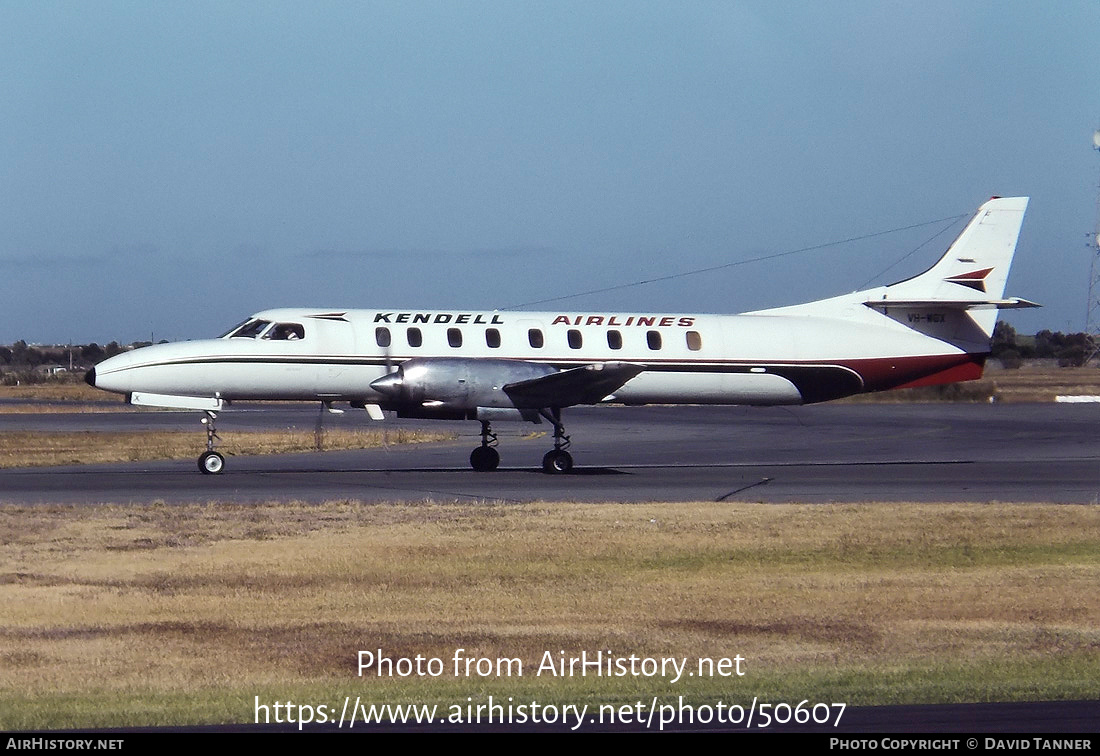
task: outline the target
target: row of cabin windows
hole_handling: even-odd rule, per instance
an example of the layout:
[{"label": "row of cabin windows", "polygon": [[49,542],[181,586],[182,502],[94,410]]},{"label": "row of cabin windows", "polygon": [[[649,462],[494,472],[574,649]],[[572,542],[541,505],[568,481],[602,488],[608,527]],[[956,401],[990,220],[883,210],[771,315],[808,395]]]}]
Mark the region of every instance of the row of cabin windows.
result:
[{"label": "row of cabin windows", "polygon": [[[685,336],[686,344],[689,350],[698,351],[702,349],[702,335],[696,331],[686,331]],[[622,332],[615,330],[607,330],[606,335],[608,348],[619,351],[623,346]],[[541,329],[533,328],[528,330],[528,340],[531,347],[537,349],[543,348],[545,343],[544,335]],[[420,328],[410,327],[405,331],[409,347],[420,347],[423,343],[423,336]],[[660,350],[663,344],[661,331],[650,330],[645,333],[649,350]],[[391,346],[392,340],[389,328],[379,326],[376,330],[376,342],[379,347],[387,348]],[[486,345],[490,348],[499,348],[501,344],[500,330],[488,327],[485,331]],[[447,328],[447,340],[450,347],[462,347],[463,341],[462,329],[457,328]],[[568,346],[572,349],[580,349],[584,345],[581,330],[571,329],[567,331]]]}]

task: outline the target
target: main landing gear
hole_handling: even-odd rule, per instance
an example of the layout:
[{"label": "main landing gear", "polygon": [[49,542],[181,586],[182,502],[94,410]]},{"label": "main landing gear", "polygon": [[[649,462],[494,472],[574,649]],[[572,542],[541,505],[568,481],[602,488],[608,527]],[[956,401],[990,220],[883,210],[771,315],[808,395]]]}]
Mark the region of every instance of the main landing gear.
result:
[{"label": "main landing gear", "polygon": [[[553,408],[548,410],[540,410],[539,414],[554,425],[554,448],[544,456],[542,466],[545,473],[552,474],[562,474],[571,471],[573,464],[572,456],[566,450],[570,445],[570,438],[566,433],[561,418],[560,409]],[[497,436],[492,431],[490,421],[481,421],[481,445],[473,450],[470,456],[470,464],[473,470],[483,472],[495,470],[499,465],[500,457],[496,448]]]},{"label": "main landing gear", "polygon": [[482,439],[481,446],[474,449],[470,456],[471,467],[476,471],[483,472],[495,470],[498,466],[500,459],[499,454],[495,447],[497,443],[497,437],[491,430],[490,421],[481,421],[482,428],[481,433]]},{"label": "main landing gear", "polygon": [[554,425],[554,449],[545,454],[543,460],[543,471],[549,474],[560,474],[567,473],[573,468],[573,458],[566,450],[571,444],[570,437],[564,433],[564,426],[561,421],[561,412],[557,407],[550,410],[540,410],[540,414]]},{"label": "main landing gear", "polygon": [[224,456],[215,450],[215,442],[220,439],[216,432],[214,421],[217,415],[214,411],[205,411],[204,416],[199,421],[206,426],[207,436],[207,449],[198,459],[198,469],[204,474],[219,474],[223,472],[225,461]]}]

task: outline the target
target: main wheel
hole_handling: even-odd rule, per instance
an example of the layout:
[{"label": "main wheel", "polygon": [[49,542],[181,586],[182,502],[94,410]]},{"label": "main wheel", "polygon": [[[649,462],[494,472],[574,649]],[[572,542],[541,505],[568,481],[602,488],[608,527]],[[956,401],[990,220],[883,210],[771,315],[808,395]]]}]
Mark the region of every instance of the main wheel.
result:
[{"label": "main wheel", "polygon": [[207,451],[198,458],[198,469],[204,474],[219,474],[223,471],[225,462],[224,458],[220,453],[212,451]]},{"label": "main wheel", "polygon": [[474,449],[470,456],[470,464],[473,469],[478,472],[495,470],[498,467],[500,458],[499,454],[495,448],[486,446],[481,446]]},{"label": "main wheel", "polygon": [[573,461],[571,456],[567,451],[556,449],[548,452],[543,459],[543,471],[549,474],[560,474],[569,472],[573,466]]}]

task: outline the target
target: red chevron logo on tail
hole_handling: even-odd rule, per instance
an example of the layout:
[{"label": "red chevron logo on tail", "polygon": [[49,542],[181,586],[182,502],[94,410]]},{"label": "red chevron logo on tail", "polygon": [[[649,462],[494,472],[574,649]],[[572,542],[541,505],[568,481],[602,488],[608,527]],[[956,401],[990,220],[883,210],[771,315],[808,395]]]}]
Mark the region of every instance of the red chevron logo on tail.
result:
[{"label": "red chevron logo on tail", "polygon": [[954,276],[944,279],[945,281],[958,284],[981,292],[986,292],[985,279],[993,269],[993,267]]}]

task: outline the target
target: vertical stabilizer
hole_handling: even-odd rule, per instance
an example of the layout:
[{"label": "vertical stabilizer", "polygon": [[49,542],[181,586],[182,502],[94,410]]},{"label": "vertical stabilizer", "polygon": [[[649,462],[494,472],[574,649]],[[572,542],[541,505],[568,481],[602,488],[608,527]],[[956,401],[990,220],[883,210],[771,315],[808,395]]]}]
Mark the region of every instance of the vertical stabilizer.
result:
[{"label": "vertical stabilizer", "polygon": [[1028,200],[1025,196],[1013,198],[994,198],[983,204],[976,214],[939,261],[924,273],[886,287],[881,300],[867,303],[878,308],[897,303],[892,309],[918,309],[929,309],[939,303],[948,308],[965,311],[987,338],[991,336],[996,323],[998,308],[1032,306],[1019,300],[1004,300],[1003,296]]}]

